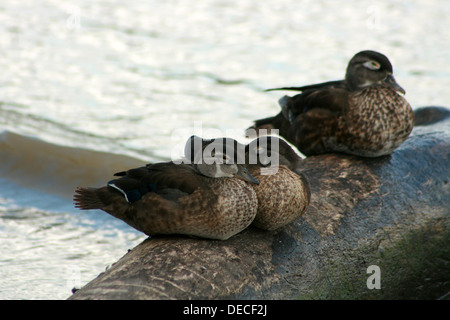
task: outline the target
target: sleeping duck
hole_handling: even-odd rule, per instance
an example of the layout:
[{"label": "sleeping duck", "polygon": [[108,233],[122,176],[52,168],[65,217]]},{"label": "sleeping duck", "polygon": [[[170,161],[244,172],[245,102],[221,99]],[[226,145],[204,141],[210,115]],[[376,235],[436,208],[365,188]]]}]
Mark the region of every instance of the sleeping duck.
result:
[{"label": "sleeping duck", "polygon": [[265,136],[254,140],[246,146],[246,155],[247,167],[250,172],[260,183],[252,186],[255,191],[258,198],[258,211],[253,223],[256,227],[267,230],[274,230],[284,226],[296,220],[305,213],[310,201],[311,194],[309,181],[299,170],[302,159],[292,148],[286,141],[274,136]]},{"label": "sleeping duck", "polygon": [[[161,234],[181,234],[213,239],[226,240],[249,226],[256,216],[258,205],[257,196],[252,186],[259,183],[248,171],[243,164],[245,161],[240,159],[245,155],[239,151],[246,147],[231,139],[214,139],[204,143],[201,138],[194,136],[186,142],[186,151],[195,150],[187,159],[151,164],[115,174],[118,178],[108,182],[106,186],[98,188],[77,188],[74,197],[75,207],[85,210],[90,209],[100,209],[125,222],[136,229],[150,236]],[[201,148],[190,148],[195,145],[201,145]]]}]

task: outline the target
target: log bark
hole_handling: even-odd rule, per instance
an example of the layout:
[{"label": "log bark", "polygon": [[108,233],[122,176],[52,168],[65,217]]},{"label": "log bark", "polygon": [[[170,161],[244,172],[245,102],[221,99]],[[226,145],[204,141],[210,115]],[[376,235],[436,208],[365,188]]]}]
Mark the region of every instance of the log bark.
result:
[{"label": "log bark", "polygon": [[[340,154],[332,154],[310,157],[304,160],[302,170],[310,179],[312,190],[311,204],[305,215],[295,222],[279,230],[270,232],[251,227],[226,241],[216,241],[177,236],[151,237],[130,251],[105,272],[72,295],[69,299],[438,299],[450,290],[450,198],[449,185],[450,119],[428,126],[416,127],[408,140],[390,156],[373,159],[366,159]],[[372,271],[371,266],[377,266],[379,271]],[[380,284],[380,289],[370,287]]]}]

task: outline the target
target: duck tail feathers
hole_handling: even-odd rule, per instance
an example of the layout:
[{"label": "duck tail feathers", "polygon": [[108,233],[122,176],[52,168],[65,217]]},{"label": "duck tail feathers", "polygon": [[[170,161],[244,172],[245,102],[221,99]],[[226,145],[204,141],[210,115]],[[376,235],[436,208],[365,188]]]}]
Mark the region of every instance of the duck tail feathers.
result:
[{"label": "duck tail feathers", "polygon": [[107,205],[101,198],[99,194],[98,189],[94,188],[86,188],[78,187],[75,191],[74,197],[73,199],[75,207],[82,210],[97,209],[101,209]]}]

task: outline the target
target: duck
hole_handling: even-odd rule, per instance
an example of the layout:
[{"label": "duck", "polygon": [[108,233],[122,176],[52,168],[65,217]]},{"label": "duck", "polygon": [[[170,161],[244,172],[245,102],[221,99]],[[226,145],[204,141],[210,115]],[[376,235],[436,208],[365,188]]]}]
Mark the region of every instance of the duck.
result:
[{"label": "duck", "polygon": [[311,187],[308,179],[299,169],[303,160],[285,140],[275,136],[264,136],[251,141],[246,147],[246,158],[247,168],[252,176],[259,181],[259,185],[251,185],[256,193],[258,200],[258,208],[257,213],[252,225],[260,229],[272,231],[279,229],[293,222],[301,217],[306,211],[309,205],[311,197]]},{"label": "duck", "polygon": [[[189,159],[185,157],[167,162],[155,163],[113,174],[115,178],[99,188],[85,187],[77,187],[73,199],[76,208],[83,210],[100,209],[117,218],[122,220],[130,226],[150,236],[160,235],[177,234],[210,239],[225,240],[240,232],[249,226],[256,216],[258,204],[257,197],[252,185],[259,183],[240,162],[238,151],[244,148],[226,148],[230,145],[242,145],[233,139],[214,139],[204,143],[202,137],[192,136],[186,142],[185,150],[194,150],[195,152],[191,154]],[[202,147],[194,149],[193,145]]]},{"label": "duck", "polygon": [[254,125],[247,129],[246,133],[248,137],[258,136],[272,132],[277,133],[295,146],[304,156],[309,156],[335,152],[371,158],[389,155],[407,139],[414,126],[414,112],[404,96],[406,92],[397,82],[394,77],[392,64],[384,54],[371,50],[364,50],[354,55],[348,63],[344,80],[331,81],[298,87],[285,87],[269,89],[265,91],[280,90],[290,90],[302,92],[293,96],[284,96],[279,99],[281,111],[275,116],[254,121]]}]

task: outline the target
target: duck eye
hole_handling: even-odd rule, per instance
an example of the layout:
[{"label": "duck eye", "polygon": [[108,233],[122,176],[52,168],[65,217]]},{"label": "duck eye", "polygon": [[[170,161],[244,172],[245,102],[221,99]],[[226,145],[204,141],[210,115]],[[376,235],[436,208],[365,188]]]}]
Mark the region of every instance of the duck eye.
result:
[{"label": "duck eye", "polygon": [[366,62],[363,65],[367,68],[371,70],[379,70],[381,66],[377,61],[371,60]]}]

